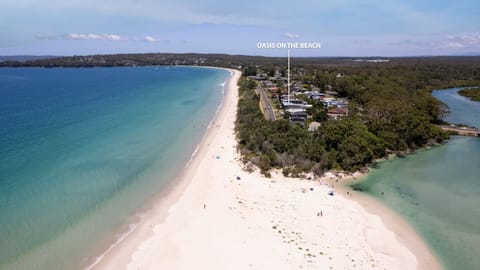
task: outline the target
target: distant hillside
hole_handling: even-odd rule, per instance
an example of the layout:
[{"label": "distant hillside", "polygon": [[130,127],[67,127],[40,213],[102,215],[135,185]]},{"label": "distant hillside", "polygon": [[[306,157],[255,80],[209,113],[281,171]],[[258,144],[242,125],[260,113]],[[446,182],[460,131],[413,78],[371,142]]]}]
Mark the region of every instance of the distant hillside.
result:
[{"label": "distant hillside", "polygon": [[[273,57],[219,54],[207,54],[189,53],[185,54],[163,53],[148,53],[146,54],[127,54],[93,55],[63,57],[43,56],[39,59],[18,61],[12,60],[4,61],[0,61],[0,66],[17,67],[88,67],[135,66],[166,65],[190,65],[213,66],[243,68],[250,66],[283,66],[285,69],[286,57]],[[422,65],[447,66],[451,67],[455,66],[455,71],[459,66],[466,67],[478,67],[480,64],[480,56],[440,56],[438,57],[396,57],[380,58],[386,61],[377,61],[379,57],[364,57],[360,58],[350,57],[304,57],[292,58],[293,63],[298,67],[318,67],[327,68],[350,67],[393,67],[399,65],[407,65],[413,67],[417,65]]]},{"label": "distant hillside", "polygon": [[461,53],[452,55],[453,56],[480,56],[480,52],[469,52],[465,53]]},{"label": "distant hillside", "polygon": [[3,61],[17,61],[22,62],[36,60],[46,59],[55,58],[59,56],[42,56],[24,55],[15,55],[13,56],[0,56],[0,62]]}]

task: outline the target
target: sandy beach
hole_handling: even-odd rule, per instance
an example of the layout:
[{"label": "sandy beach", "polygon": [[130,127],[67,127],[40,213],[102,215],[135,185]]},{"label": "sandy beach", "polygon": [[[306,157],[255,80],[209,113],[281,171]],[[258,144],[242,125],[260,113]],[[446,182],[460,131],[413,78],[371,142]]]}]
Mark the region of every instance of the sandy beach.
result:
[{"label": "sandy beach", "polygon": [[329,196],[332,182],[324,178],[315,181],[302,179],[286,178],[275,171],[270,178],[264,178],[258,171],[251,173],[243,170],[236,148],[234,129],[238,96],[236,83],[240,75],[239,71],[233,71],[223,105],[215,120],[202,141],[195,156],[186,168],[182,176],[166,193],[161,195],[154,207],[148,211],[134,232],[107,253],[94,269],[251,269],[440,269],[439,265],[429,250],[413,229],[399,217],[373,200],[356,192],[352,196],[346,195],[346,190],[335,185],[334,196]]}]

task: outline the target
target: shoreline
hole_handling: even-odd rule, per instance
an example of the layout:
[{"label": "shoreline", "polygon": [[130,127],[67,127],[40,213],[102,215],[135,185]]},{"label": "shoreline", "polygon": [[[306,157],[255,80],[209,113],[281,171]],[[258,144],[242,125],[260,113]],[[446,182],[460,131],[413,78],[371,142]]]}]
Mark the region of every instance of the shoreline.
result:
[{"label": "shoreline", "polygon": [[291,268],[323,269],[328,265],[334,269],[356,268],[367,269],[383,268],[388,269],[437,269],[436,260],[424,262],[429,250],[416,249],[414,239],[425,245],[412,228],[391,210],[377,202],[370,204],[357,200],[360,196],[355,192],[354,199],[343,195],[328,196],[329,187],[318,181],[287,178],[275,171],[272,178],[265,178],[257,171],[250,173],[243,170],[236,148],[235,123],[238,98],[237,81],[241,72],[227,69],[235,73],[229,79],[222,106],[213,121],[178,180],[171,183],[154,201],[153,207],[147,211],[135,230],[109,252],[92,269],[246,269]]},{"label": "shoreline", "polygon": [[[350,175],[341,173],[340,176],[332,179],[324,179],[332,184],[336,184],[336,188],[343,193],[343,195],[358,203],[368,212],[379,217],[388,229],[395,233],[397,239],[411,251],[415,254],[418,264],[417,269],[423,270],[438,269],[444,269],[443,265],[433,250],[423,238],[413,227],[407,220],[395,211],[379,200],[361,191],[355,190],[349,185],[364,181],[364,178],[368,176],[369,171],[361,173],[357,172]],[[400,158],[395,156],[391,156],[378,162]],[[417,151],[424,151],[430,148],[425,148]],[[417,152],[415,151],[409,154]],[[333,183],[333,180],[337,181]]]},{"label": "shoreline", "polygon": [[200,161],[198,157],[208,149],[213,131],[216,127],[213,125],[223,116],[226,105],[225,103],[230,99],[227,97],[231,95],[241,74],[239,70],[209,66],[188,66],[191,67],[217,69],[226,70],[232,74],[227,78],[222,100],[214,116],[206,130],[204,135],[199,143],[192,153],[189,161],[185,164],[184,169],[179,175],[175,181],[171,181],[158,195],[158,197],[152,199],[143,210],[139,221],[135,224],[136,228],[125,236],[123,231],[120,235],[121,241],[115,242],[104,252],[95,258],[95,262],[91,263],[84,269],[88,270],[95,269],[117,269],[129,262],[129,254],[133,254],[138,244],[138,239],[145,239],[153,234],[151,230],[154,225],[164,222],[167,219],[170,209],[185,190],[190,183],[189,177],[191,177],[191,168],[195,168]]},{"label": "shoreline", "polygon": [[368,212],[380,217],[385,226],[396,234],[396,238],[411,251],[416,256],[418,264],[417,269],[421,270],[444,269],[441,263],[426,242],[405,218],[401,216],[391,209],[374,198],[360,192],[354,191],[355,197],[356,197],[355,201],[361,205]]}]

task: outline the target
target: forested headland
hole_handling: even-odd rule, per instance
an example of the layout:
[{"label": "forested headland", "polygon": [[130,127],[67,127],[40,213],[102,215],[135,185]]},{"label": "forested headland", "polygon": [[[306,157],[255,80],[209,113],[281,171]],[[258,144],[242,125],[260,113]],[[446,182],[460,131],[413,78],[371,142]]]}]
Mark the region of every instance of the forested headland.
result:
[{"label": "forested headland", "polygon": [[480,101],[480,87],[473,87],[471,88],[466,88],[459,91],[458,93],[463,96],[467,97],[474,101]]}]

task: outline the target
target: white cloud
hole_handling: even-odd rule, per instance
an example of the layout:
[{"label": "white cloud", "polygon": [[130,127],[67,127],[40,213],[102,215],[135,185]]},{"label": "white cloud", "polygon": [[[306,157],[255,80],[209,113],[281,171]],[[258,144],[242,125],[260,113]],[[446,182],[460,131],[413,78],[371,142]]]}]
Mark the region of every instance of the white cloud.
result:
[{"label": "white cloud", "polygon": [[68,34],[57,35],[47,34],[35,34],[34,37],[39,40],[86,40],[90,41],[91,40],[96,41],[94,40],[101,41],[124,41],[147,42],[151,43],[162,42],[170,42],[167,40],[162,40],[158,38],[151,36],[137,37],[133,36],[122,36],[114,34],[105,34],[83,33],[70,33]]},{"label": "white cloud", "polygon": [[433,43],[433,47],[436,49],[449,50],[480,50],[480,34],[468,33],[470,34],[461,34],[449,35],[442,39]]},{"label": "white cloud", "polygon": [[144,41],[147,42],[153,43],[154,42],[161,42],[161,40],[153,37],[151,36],[145,36]]},{"label": "white cloud", "polygon": [[434,46],[435,46],[435,42],[431,41],[422,40],[410,39],[404,39],[406,40],[394,41],[387,44],[390,45],[403,47],[422,48],[430,48]]},{"label": "white cloud", "polygon": [[448,35],[447,37],[448,43],[447,41],[447,46],[454,48],[475,48],[480,47],[480,34],[463,34],[459,35]]},{"label": "white cloud", "polygon": [[65,39],[76,40],[99,40],[118,41],[124,40],[126,39],[118,35],[112,34],[94,34],[90,33],[86,34],[78,33],[71,33],[64,36]]},{"label": "white cloud", "polygon": [[300,35],[295,33],[290,33],[288,32],[284,34],[284,36],[290,39],[296,39],[300,37]]},{"label": "white cloud", "polygon": [[449,42],[445,44],[442,44],[438,47],[441,48],[458,49],[465,48],[465,45],[461,44],[463,43],[455,42]]},{"label": "white cloud", "polygon": [[429,49],[445,51],[456,50],[480,50],[480,34],[476,33],[472,33],[468,34],[459,34],[436,37],[429,39],[412,39],[402,40],[390,43],[390,45],[415,48],[422,49]]}]

